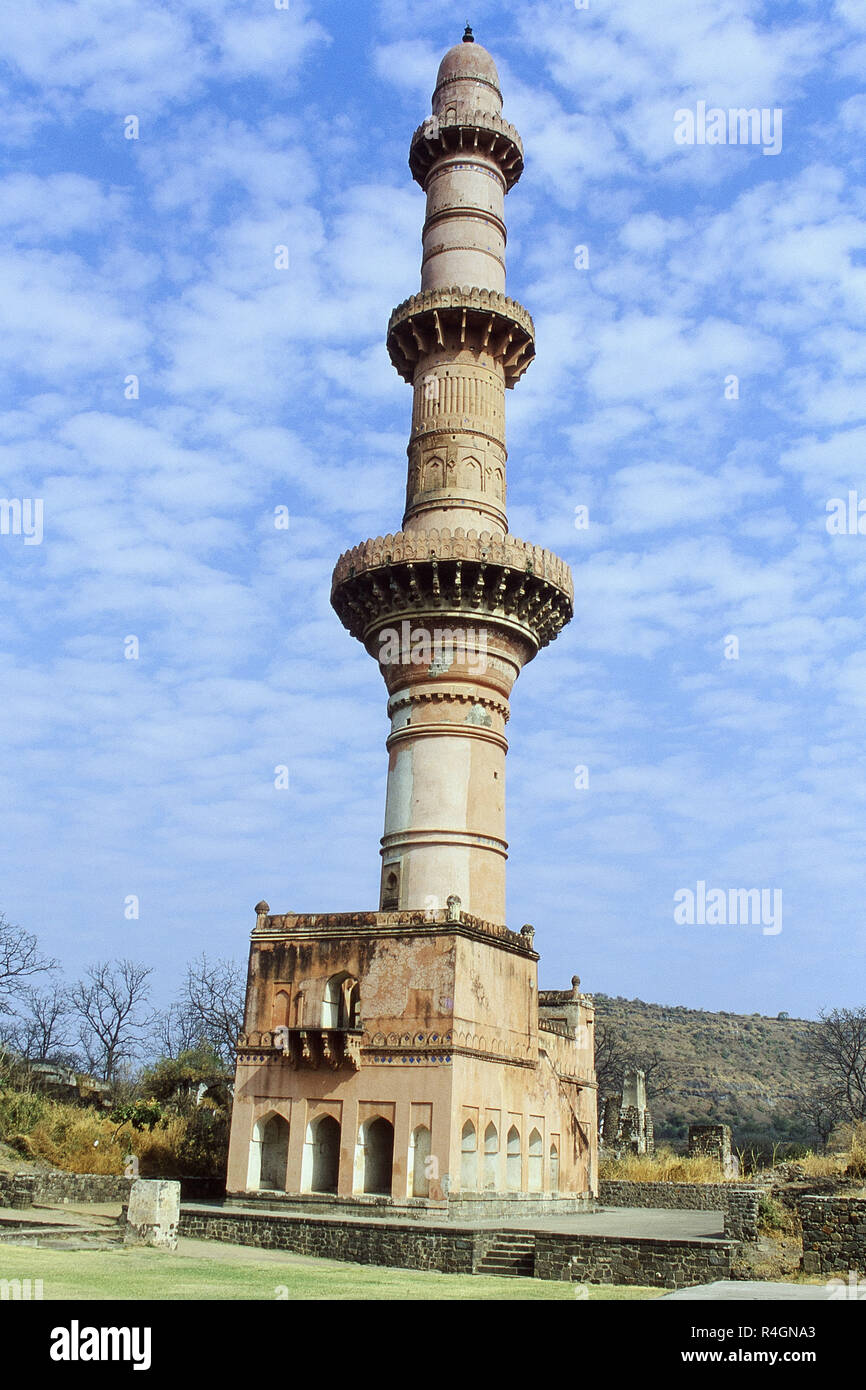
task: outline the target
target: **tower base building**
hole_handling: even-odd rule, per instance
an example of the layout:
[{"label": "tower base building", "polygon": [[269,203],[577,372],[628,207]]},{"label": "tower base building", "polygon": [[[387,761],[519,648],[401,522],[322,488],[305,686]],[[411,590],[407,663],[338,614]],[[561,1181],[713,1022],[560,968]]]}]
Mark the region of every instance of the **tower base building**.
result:
[{"label": "tower base building", "polygon": [[409,167],[427,196],[420,291],[392,312],[386,341],[393,365],[414,390],[404,528],[348,549],[335,568],[330,599],[343,624],[378,663],[388,692],[389,756],[379,909],[349,914],[273,914],[260,902],[252,935],[244,1027],[239,1043],[228,1174],[229,1194],[267,1193],[306,1204],[380,1204],[467,1215],[565,1208],[589,1200],[597,1191],[597,1131],[593,1004],[573,977],[571,990],[539,993],[533,927],[510,931],[506,924],[505,766],[510,693],[523,668],[573,616],[573,582],[562,559],[509,533],[506,506],[505,391],[515,385],[534,357],[533,319],[505,293],[504,197],[524,168],[521,137],[501,116],[502,100],[495,63],[468,32],[440,64],[431,116],[412,136]]}]

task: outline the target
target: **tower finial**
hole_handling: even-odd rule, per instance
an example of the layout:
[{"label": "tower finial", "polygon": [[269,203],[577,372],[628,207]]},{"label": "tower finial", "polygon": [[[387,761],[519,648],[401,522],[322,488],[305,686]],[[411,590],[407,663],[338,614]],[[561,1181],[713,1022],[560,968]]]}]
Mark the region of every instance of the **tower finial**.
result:
[{"label": "tower finial", "polygon": [[462,41],[465,43],[474,43],[474,37],[473,32],[469,24],[467,23]]}]

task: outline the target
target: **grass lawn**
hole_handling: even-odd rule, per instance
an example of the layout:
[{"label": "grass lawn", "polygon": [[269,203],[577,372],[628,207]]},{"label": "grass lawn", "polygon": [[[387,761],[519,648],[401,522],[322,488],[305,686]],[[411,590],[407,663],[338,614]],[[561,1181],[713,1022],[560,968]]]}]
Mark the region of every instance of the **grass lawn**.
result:
[{"label": "grass lawn", "polygon": [[[151,1249],[70,1252],[0,1244],[0,1279],[42,1279],[44,1300],[276,1300],[556,1300],[575,1301],[575,1289],[565,1282],[442,1274],[336,1262],[224,1244],[185,1240],[175,1255]],[[665,1290],[589,1285],[588,1300],[656,1298]]]}]

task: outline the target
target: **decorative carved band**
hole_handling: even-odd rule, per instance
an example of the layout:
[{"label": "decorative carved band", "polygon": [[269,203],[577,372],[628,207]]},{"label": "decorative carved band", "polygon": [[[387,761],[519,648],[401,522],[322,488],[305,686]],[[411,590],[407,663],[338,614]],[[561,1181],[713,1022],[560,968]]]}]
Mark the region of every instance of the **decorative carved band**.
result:
[{"label": "decorative carved band", "polygon": [[447,686],[436,690],[420,690],[416,688],[399,693],[390,699],[388,705],[388,714],[391,718],[398,709],[420,703],[433,702],[454,701],[473,705],[477,705],[494,710],[507,722],[510,716],[510,709],[507,702],[474,692],[470,693]]},{"label": "decorative carved band", "polygon": [[470,737],[491,743],[506,754],[508,750],[508,742],[503,735],[489,728],[466,724],[442,721],[435,723],[405,725],[391,732],[386,740],[386,747],[389,751],[394,747],[406,742],[416,743],[421,738],[434,737],[463,738]]},{"label": "decorative carved band", "polygon": [[[464,429],[464,417],[470,417],[472,430],[481,432],[501,443],[504,432],[505,409],[503,383],[492,373],[477,368],[478,375],[457,369],[431,370],[415,382],[412,425],[413,435],[438,430]],[[491,435],[491,425],[497,429],[497,435]]]},{"label": "decorative carved band", "polygon": [[409,163],[413,177],[423,188],[431,168],[440,159],[452,153],[477,151],[495,160],[502,174],[506,189],[513,187],[524,170],[523,144],[517,130],[500,116],[484,111],[469,112],[456,110],[440,117],[432,116],[416,129],[411,140]]},{"label": "decorative carved band", "polygon": [[404,380],[413,382],[417,362],[427,354],[446,349],[456,353],[467,347],[500,363],[503,368],[506,386],[513,387],[527,368],[535,354],[533,320],[519,303],[496,291],[469,287],[426,290],[412,296],[393,310],[388,324],[387,345],[393,365]]},{"label": "decorative carved band", "polygon": [[508,842],[501,837],[485,835],[467,830],[455,830],[408,828],[388,833],[380,839],[383,850],[403,849],[408,851],[417,846],[444,845],[494,852],[507,859]]}]

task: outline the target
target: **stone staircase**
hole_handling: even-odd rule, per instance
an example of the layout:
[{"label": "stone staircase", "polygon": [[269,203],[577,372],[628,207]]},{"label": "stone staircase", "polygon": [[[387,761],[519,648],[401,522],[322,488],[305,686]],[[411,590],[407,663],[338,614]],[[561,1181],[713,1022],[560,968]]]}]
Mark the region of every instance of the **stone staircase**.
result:
[{"label": "stone staircase", "polygon": [[476,1266],[475,1273],[479,1275],[510,1277],[534,1277],[535,1260],[535,1236],[525,1232],[500,1232]]}]

